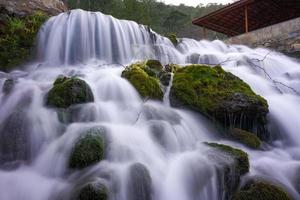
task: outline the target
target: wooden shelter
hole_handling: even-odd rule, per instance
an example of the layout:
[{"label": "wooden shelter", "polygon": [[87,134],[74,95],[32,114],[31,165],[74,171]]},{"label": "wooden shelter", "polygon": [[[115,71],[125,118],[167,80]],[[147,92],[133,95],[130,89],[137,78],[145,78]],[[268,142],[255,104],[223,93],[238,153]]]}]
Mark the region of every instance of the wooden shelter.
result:
[{"label": "wooden shelter", "polygon": [[275,24],[299,17],[300,17],[300,0],[241,0],[234,3],[224,7],[205,16],[193,20],[193,24],[225,34],[229,36],[235,36],[269,26]]}]

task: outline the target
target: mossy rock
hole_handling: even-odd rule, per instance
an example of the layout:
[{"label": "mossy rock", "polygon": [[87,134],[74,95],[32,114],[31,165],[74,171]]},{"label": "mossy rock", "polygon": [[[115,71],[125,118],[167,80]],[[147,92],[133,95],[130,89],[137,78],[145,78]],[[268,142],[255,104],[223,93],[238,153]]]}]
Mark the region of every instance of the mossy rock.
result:
[{"label": "mossy rock", "polygon": [[212,67],[204,65],[192,65],[177,69],[173,79],[173,83],[170,93],[170,99],[171,105],[176,107],[187,106],[195,110],[200,112],[209,118],[221,125],[225,130],[229,127],[240,127],[245,130],[252,131],[256,127],[258,136],[263,139],[268,139],[268,134],[266,124],[267,123],[266,116],[269,111],[267,101],[259,95],[255,94],[249,86],[239,78],[228,72],[226,72],[219,66]]},{"label": "mossy rock", "polygon": [[266,182],[262,182],[261,181],[250,184],[238,192],[233,196],[232,200],[291,200],[291,199],[287,193],[281,188],[275,185]]},{"label": "mossy rock", "polygon": [[160,87],[160,83],[158,78],[157,77],[156,73],[156,68],[155,67],[153,71],[147,64],[146,66],[146,62],[142,62],[144,63],[136,63],[131,65],[125,69],[122,73],[122,77],[127,79],[136,89],[143,98],[148,99],[162,100],[163,98],[163,93],[161,88]]},{"label": "mossy rock", "polygon": [[94,101],[94,97],[91,89],[88,84],[84,81],[78,78],[77,78],[58,77],[54,83],[52,89],[48,92],[46,105],[58,108],[67,108],[72,105],[85,103],[92,102]]},{"label": "mossy rock", "polygon": [[235,128],[230,131],[231,134],[230,135],[233,139],[238,141],[238,142],[242,143],[251,148],[255,149],[259,149],[261,146],[261,140],[254,134],[247,131],[236,128]]},{"label": "mossy rock", "polygon": [[22,17],[14,16],[10,16],[4,19],[4,21],[0,21],[0,24],[4,26],[0,32],[0,71],[9,71],[13,68],[21,64],[29,59],[31,55],[31,49],[33,48],[36,36],[39,30],[42,25],[49,17],[44,13],[39,11],[34,13],[34,14]]},{"label": "mossy rock", "polygon": [[98,183],[89,183],[81,189],[79,195],[77,199],[80,200],[108,200],[109,198],[109,194],[108,190],[105,185]]},{"label": "mossy rock", "polygon": [[167,36],[166,37],[171,41],[174,46],[177,46],[179,42],[178,43],[177,35],[174,33],[169,33],[165,35]]},{"label": "mossy rock", "polygon": [[131,165],[129,169],[129,178],[127,186],[128,187],[127,192],[128,199],[133,200],[151,200],[152,198],[152,180],[150,174],[148,170],[143,164],[139,163],[134,163],[136,164]]},{"label": "mossy rock", "polygon": [[233,148],[227,145],[220,144],[214,143],[205,143],[205,144],[218,150],[222,153],[224,153],[230,156],[234,159],[236,167],[236,169],[239,175],[243,175],[249,172],[250,165],[249,163],[248,154],[245,152],[239,149]]},{"label": "mossy rock", "polygon": [[218,179],[220,195],[224,199],[228,199],[237,191],[240,181],[240,177],[245,174],[249,172],[249,161],[247,153],[239,149],[236,149],[226,145],[214,143],[204,143],[218,152],[213,151],[210,157],[217,167],[217,175]]},{"label": "mossy rock", "polygon": [[85,136],[81,137],[75,144],[72,150],[69,161],[69,167],[73,169],[81,169],[87,167],[96,163],[104,159],[105,151],[105,130],[103,129],[98,129],[92,128],[87,131]]}]

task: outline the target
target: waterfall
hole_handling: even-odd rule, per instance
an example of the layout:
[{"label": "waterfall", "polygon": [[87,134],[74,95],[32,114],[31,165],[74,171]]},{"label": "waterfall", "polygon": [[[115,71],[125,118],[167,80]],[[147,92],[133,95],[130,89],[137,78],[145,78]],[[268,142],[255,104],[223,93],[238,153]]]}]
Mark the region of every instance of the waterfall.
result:
[{"label": "waterfall", "polygon": [[[36,58],[25,70],[0,74],[0,200],[71,200],[82,185],[89,181],[102,181],[113,193],[111,200],[132,200],[130,196],[134,188],[130,186],[131,167],[141,164],[147,168],[152,181],[151,196],[143,199],[162,200],[219,200],[223,198],[218,175],[220,171],[217,165],[210,158],[210,150],[202,143],[212,141],[227,144],[244,150],[249,154],[251,169],[244,179],[251,177],[261,177],[279,183],[296,199],[300,199],[299,177],[300,163],[300,139],[299,135],[300,125],[300,63],[282,54],[261,48],[253,49],[239,45],[229,46],[220,41],[197,41],[190,39],[181,39],[176,47],[167,39],[155,33],[148,28],[130,21],[119,20],[101,13],[88,12],[81,10],[74,10],[51,18],[42,26],[37,39]],[[214,133],[218,132],[206,118],[189,110],[177,109],[168,106],[168,99],[163,103],[149,100],[144,102],[131,84],[120,76],[124,66],[135,61],[152,58],[160,60],[163,64],[174,63],[180,64],[197,63],[215,65],[220,64],[227,71],[239,77],[251,86],[254,91],[264,97],[269,102],[269,128],[275,141],[265,145],[264,150],[252,150],[240,144],[220,138]],[[57,77],[62,74],[68,76],[78,76],[89,84],[94,95],[95,102],[80,105],[71,124],[61,124],[55,110],[45,106],[45,97]],[[68,167],[68,160],[74,142],[88,129],[95,126],[104,127],[109,137],[109,148],[106,159],[87,169],[71,171]],[[12,80],[14,84],[8,93],[5,88],[6,80]],[[229,158],[223,162],[231,162]]]}]

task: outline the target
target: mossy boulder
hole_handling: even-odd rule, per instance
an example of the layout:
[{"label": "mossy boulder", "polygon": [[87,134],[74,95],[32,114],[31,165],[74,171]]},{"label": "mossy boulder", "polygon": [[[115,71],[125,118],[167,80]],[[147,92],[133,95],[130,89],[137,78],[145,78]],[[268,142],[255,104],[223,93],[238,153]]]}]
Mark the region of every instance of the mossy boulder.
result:
[{"label": "mossy boulder", "polygon": [[90,183],[86,185],[81,189],[79,194],[77,200],[108,200],[109,198],[109,194],[108,190],[105,185],[104,185],[100,183]]},{"label": "mossy boulder", "polygon": [[58,77],[54,83],[52,89],[48,92],[47,96],[47,100],[46,104],[49,106],[59,108],[67,108],[72,105],[77,104],[92,102],[94,101],[94,97],[91,89],[88,84],[84,81],[78,78]]},{"label": "mossy boulder", "polygon": [[214,143],[204,143],[207,145],[211,147],[216,149],[222,153],[224,153],[230,156],[234,159],[237,171],[239,175],[243,175],[249,172],[250,165],[249,163],[248,154],[245,152],[239,149],[234,148],[227,145]]},{"label": "mossy boulder", "polygon": [[139,163],[135,163],[129,167],[128,185],[126,186],[128,187],[127,192],[128,199],[133,200],[151,200],[152,198],[152,180],[150,174],[148,170],[143,164]]},{"label": "mossy boulder", "polygon": [[256,182],[249,184],[233,196],[232,200],[291,200],[291,199],[287,193],[281,188],[275,185],[266,182],[258,181],[260,182]]},{"label": "mossy boulder", "polygon": [[230,132],[231,139],[232,138],[237,141],[244,144],[249,147],[255,149],[259,149],[261,146],[261,140],[254,134],[247,131],[236,128],[232,129]]},{"label": "mossy boulder", "polygon": [[150,62],[148,61],[144,62],[141,62],[133,64],[126,68],[122,73],[122,77],[127,79],[136,89],[143,98],[148,99],[162,100],[163,98],[163,92],[160,86],[160,83],[158,77],[159,72],[162,68],[161,64],[159,62],[159,64],[153,61]]},{"label": "mossy boulder", "polygon": [[[239,149],[236,149],[226,145],[214,143],[204,143],[213,149],[217,150],[217,154],[213,153],[211,157],[213,162],[217,164],[218,168],[217,173],[219,180],[219,186],[221,194],[220,195],[225,199],[229,199],[236,191],[239,185],[241,176],[249,172],[250,165],[247,153]],[[232,163],[231,158],[233,161]]]},{"label": "mossy boulder", "polygon": [[78,139],[73,148],[70,156],[69,163],[69,167],[73,169],[81,169],[87,167],[96,163],[104,159],[105,151],[105,129],[103,128],[93,128],[88,130],[84,136]]},{"label": "mossy boulder", "polygon": [[266,116],[269,111],[267,101],[259,95],[255,94],[249,86],[239,78],[228,72],[226,72],[219,66],[212,67],[204,65],[191,65],[177,69],[177,70],[174,76],[173,83],[170,93],[170,99],[171,105],[176,107],[187,106],[195,110],[200,112],[218,124],[225,129],[233,127],[239,127],[245,130],[252,132],[256,131],[259,137],[263,139],[268,139],[268,132],[266,126],[267,121]]}]

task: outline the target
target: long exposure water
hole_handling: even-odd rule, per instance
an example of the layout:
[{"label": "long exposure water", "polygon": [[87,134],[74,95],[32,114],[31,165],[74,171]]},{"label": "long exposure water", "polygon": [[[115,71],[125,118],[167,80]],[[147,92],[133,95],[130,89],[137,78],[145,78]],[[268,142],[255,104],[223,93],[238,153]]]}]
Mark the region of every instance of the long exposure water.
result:
[{"label": "long exposure water", "polygon": [[[252,177],[262,177],[283,186],[295,199],[300,199],[299,175],[300,165],[300,63],[282,54],[265,49],[251,49],[245,46],[228,46],[220,41],[197,41],[190,39],[182,39],[176,47],[167,39],[153,32],[146,27],[130,21],[118,20],[100,13],[75,10],[51,18],[41,29],[37,38],[36,59],[21,70],[0,74],[0,167],[0,200],[63,200],[73,199],[73,194],[87,181],[102,181],[111,191],[110,200],[131,200],[131,188],[127,187],[130,166],[135,163],[142,163],[149,170],[152,181],[152,200],[221,200],[223,191],[219,191],[217,167],[208,157],[209,151],[202,142],[212,141],[227,144],[242,149],[248,153],[250,158],[250,172],[243,177],[244,181]],[[175,63],[184,65],[190,63],[221,64],[223,68],[239,77],[249,84],[255,92],[267,99],[270,111],[268,118],[272,142],[265,144],[263,150],[252,150],[238,143],[222,139],[211,123],[202,116],[191,111],[171,108],[168,100],[169,88],[166,88],[164,102],[143,101],[132,85],[120,76],[124,66],[133,62],[150,58],[159,60],[164,64]],[[77,76],[89,83],[95,97],[95,102],[77,106],[77,115],[70,124],[61,124],[55,110],[45,106],[45,97],[58,75]],[[88,129],[96,126],[106,127],[109,137],[109,148],[107,152],[106,159],[86,169],[71,171],[67,166],[69,155],[74,142]],[[6,79],[14,79],[15,84],[10,94],[2,91]]]}]

